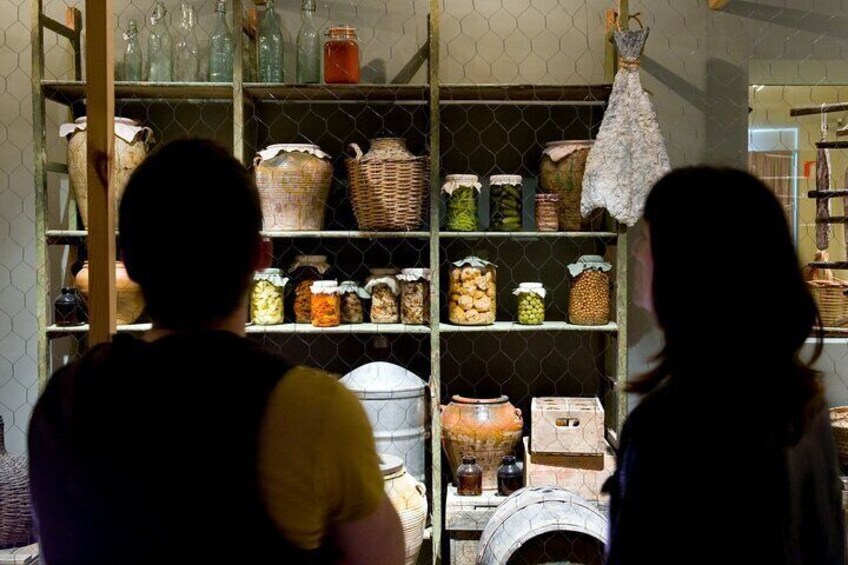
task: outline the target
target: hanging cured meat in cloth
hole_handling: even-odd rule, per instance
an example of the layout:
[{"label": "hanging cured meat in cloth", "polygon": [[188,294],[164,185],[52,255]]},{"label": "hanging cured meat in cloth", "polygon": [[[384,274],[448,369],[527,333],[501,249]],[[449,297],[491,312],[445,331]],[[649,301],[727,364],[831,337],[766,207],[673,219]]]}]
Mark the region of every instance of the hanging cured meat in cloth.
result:
[{"label": "hanging cured meat in cloth", "polygon": [[639,59],[650,29],[645,29],[614,32],[614,39],[619,52],[620,61],[609,102],[595,143],[588,156],[583,182],[581,213],[586,218],[595,208],[605,208],[617,220],[631,227],[641,218],[647,196],[654,183],[670,170],[669,158],[653,106],[641,84],[639,73]]}]

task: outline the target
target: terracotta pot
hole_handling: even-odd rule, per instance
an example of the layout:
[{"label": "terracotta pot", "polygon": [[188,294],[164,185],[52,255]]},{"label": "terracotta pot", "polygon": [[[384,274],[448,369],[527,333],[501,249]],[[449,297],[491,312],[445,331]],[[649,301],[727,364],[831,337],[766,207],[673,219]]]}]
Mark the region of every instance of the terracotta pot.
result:
[{"label": "terracotta pot", "polygon": [[452,474],[456,483],[456,471],[464,454],[477,457],[477,463],[483,468],[483,490],[493,490],[497,488],[497,469],[505,455],[514,454],[517,444],[521,441],[523,422],[521,411],[511,404],[507,396],[488,399],[473,399],[455,395],[449,405],[441,407],[442,429],[442,443],[450,464]]},{"label": "terracotta pot", "polygon": [[[124,325],[131,324],[137,320],[144,310],[144,300],[140,286],[129,278],[124,265],[122,261],[117,261],[115,269],[115,280],[117,296],[116,321],[117,325]],[[85,261],[82,268],[75,277],[75,284],[83,298],[88,302],[89,292],[89,263]]]},{"label": "terracotta pot", "polygon": [[540,167],[540,187],[544,193],[559,194],[559,229],[565,231],[575,231],[588,230],[592,228],[592,219],[583,219],[581,213],[581,204],[583,179],[587,157],[594,141],[560,141],[548,143],[543,154]]},{"label": "terracotta pot", "polygon": [[417,481],[405,471],[402,459],[391,455],[381,455],[381,470],[383,474],[386,494],[399,515],[403,530],[405,543],[405,565],[415,565],[422,545],[427,513],[426,486],[421,482]]}]

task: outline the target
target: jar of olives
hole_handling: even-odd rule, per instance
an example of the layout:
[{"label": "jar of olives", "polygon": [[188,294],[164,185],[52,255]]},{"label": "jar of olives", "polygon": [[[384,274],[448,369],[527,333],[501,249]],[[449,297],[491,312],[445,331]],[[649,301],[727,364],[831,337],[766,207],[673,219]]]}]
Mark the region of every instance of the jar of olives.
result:
[{"label": "jar of olives", "polygon": [[522,177],[518,175],[492,175],[490,179],[490,230],[495,231],[516,231],[521,230],[523,205],[522,190]]},{"label": "jar of olives", "polygon": [[295,286],[293,310],[296,323],[311,323],[311,301],[312,297],[311,288],[313,282],[320,280],[329,268],[326,255],[297,255],[294,262],[289,269],[289,273]]},{"label": "jar of olives", "polygon": [[360,324],[364,322],[364,301],[371,297],[359,284],[354,281],[343,281],[339,286],[339,291],[341,298],[341,304],[340,308],[341,314],[341,323],[348,324]]},{"label": "jar of olives", "polygon": [[512,293],[517,296],[518,308],[518,315],[517,320],[519,324],[526,325],[541,325],[545,319],[545,305],[544,301],[546,294],[546,290],[541,282],[522,282]]},{"label": "jar of olives", "polygon": [[587,255],[579,258],[577,262],[568,266],[569,273],[571,277],[569,300],[569,320],[571,324],[585,326],[605,325],[609,323],[610,315],[610,278],[608,274],[612,267],[602,256]]},{"label": "jar of olives", "polygon": [[454,262],[449,274],[449,298],[448,305],[450,322],[459,325],[490,325],[495,322],[497,305],[497,286],[496,269],[493,264],[478,257],[470,256],[460,261]]},{"label": "jar of olives", "polygon": [[365,290],[370,294],[371,300],[370,316],[371,322],[376,324],[393,323],[399,323],[399,281],[397,277],[398,273],[397,269],[385,268],[387,269],[371,269],[371,273],[366,282]]},{"label": "jar of olives", "polygon": [[446,223],[445,227],[447,231],[459,231],[470,232],[479,230],[478,217],[478,196],[482,187],[477,175],[448,175],[442,189],[446,196]]},{"label": "jar of olives", "polygon": [[284,289],[289,279],[282,275],[282,270],[274,267],[257,271],[254,276],[249,300],[250,308],[250,321],[256,325],[271,325],[282,324],[284,319]]}]

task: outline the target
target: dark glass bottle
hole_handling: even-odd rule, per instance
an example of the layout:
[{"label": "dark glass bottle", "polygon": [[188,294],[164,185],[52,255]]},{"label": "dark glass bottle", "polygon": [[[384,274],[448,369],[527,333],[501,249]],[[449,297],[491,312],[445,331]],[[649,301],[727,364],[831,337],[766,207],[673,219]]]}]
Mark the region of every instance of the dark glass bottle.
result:
[{"label": "dark glass bottle", "polygon": [[478,465],[474,456],[463,456],[462,463],[457,470],[457,495],[462,496],[478,496],[482,495],[482,468]]},{"label": "dark glass bottle", "polygon": [[508,496],[523,487],[523,474],[521,468],[517,465],[515,456],[509,455],[503,457],[502,462],[497,471],[497,476],[498,494],[504,496]]},{"label": "dark glass bottle", "polygon": [[85,319],[83,308],[82,299],[75,288],[65,287],[61,289],[61,293],[54,303],[54,323],[58,326],[72,326],[84,324]]}]

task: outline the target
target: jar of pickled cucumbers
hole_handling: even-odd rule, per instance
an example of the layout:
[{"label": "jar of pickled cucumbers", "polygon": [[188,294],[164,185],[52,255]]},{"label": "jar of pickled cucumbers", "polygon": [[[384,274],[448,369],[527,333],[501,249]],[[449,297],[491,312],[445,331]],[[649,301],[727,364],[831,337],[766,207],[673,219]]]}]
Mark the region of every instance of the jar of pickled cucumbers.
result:
[{"label": "jar of pickled cucumbers", "polygon": [[477,176],[464,174],[465,175],[448,175],[441,191],[446,195],[446,223],[445,227],[447,231],[461,231],[470,232],[479,230],[478,217],[478,197],[482,186]]},{"label": "jar of pickled cucumbers", "polygon": [[399,277],[401,284],[401,295],[400,299],[401,311],[401,323],[409,325],[428,325],[430,320],[430,270],[426,268],[409,268],[403,269]]},{"label": "jar of pickled cucumbers", "polygon": [[341,299],[341,323],[346,324],[360,324],[364,322],[364,315],[365,303],[370,297],[367,291],[354,281],[343,281],[339,286],[339,292]]},{"label": "jar of pickled cucumbers", "polygon": [[518,175],[492,175],[490,179],[490,231],[517,231],[522,229],[523,200],[522,193],[522,177]]},{"label": "jar of pickled cucumbers", "polygon": [[400,319],[399,312],[399,281],[397,277],[398,273],[397,269],[371,269],[371,275],[367,278],[365,289],[370,295],[371,300],[370,315],[371,322],[377,324],[399,323]]},{"label": "jar of pickled cucumbers", "polygon": [[273,268],[268,268],[255,273],[249,298],[250,312],[250,321],[256,325],[274,325],[283,323],[284,317],[284,290],[288,280],[282,273],[281,269]]},{"label": "jar of pickled cucumbers", "polygon": [[546,290],[541,282],[522,282],[512,293],[517,296],[518,317],[517,318],[518,323],[524,325],[541,325],[545,319],[545,304]]},{"label": "jar of pickled cucumbers", "polygon": [[459,325],[490,325],[495,322],[497,302],[496,298],[497,292],[496,268],[493,264],[478,257],[472,256],[453,263],[449,275],[449,300],[448,305],[450,322]]},{"label": "jar of pickled cucumbers", "polygon": [[334,327],[340,325],[341,321],[341,310],[340,312],[341,300],[338,282],[334,280],[315,281],[311,286],[311,322],[314,327]]},{"label": "jar of pickled cucumbers", "polygon": [[579,258],[576,263],[567,265],[571,279],[569,298],[569,320],[571,324],[585,326],[594,326],[608,324],[610,319],[610,280],[609,273],[613,266],[601,256],[586,255]]},{"label": "jar of pickled cucumbers", "polygon": [[289,273],[295,286],[294,301],[292,307],[296,323],[311,323],[311,300],[312,296],[311,289],[313,282],[321,280],[330,267],[326,255],[297,255],[289,269]]}]

